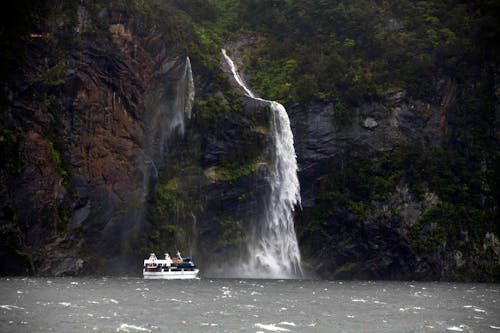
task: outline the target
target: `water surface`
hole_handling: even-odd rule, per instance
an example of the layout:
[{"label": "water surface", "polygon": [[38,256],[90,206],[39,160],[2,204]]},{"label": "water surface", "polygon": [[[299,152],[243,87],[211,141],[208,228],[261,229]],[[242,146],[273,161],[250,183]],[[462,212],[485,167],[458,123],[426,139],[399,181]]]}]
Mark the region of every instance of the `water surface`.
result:
[{"label": "water surface", "polygon": [[500,332],[500,284],[421,283],[413,282],[350,282],[332,281],[203,279],[183,281],[157,281],[132,278],[1,278],[0,283],[0,332],[237,332],[357,332]]}]

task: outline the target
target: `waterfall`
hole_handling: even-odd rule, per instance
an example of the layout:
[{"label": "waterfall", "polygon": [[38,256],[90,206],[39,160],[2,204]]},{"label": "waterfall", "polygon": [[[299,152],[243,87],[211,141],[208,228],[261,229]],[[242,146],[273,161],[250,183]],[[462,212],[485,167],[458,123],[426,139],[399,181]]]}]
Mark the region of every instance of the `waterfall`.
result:
[{"label": "waterfall", "polygon": [[239,74],[235,65],[223,48],[222,53],[231,70],[233,76],[236,81],[249,97],[269,104],[271,112],[271,126],[272,140],[274,148],[269,180],[270,189],[266,203],[262,220],[254,228],[248,240],[248,245],[249,258],[241,263],[239,275],[248,277],[261,278],[292,278],[301,276],[301,259],[294,227],[293,217],[294,207],[301,202],[299,181],[297,175],[297,164],[289,118],[283,105],[274,101],[265,100],[256,96],[247,86]]},{"label": "waterfall", "polygon": [[184,135],[185,129],[185,118],[190,119],[195,93],[194,86],[194,82],[192,74],[191,65],[189,57],[186,57],[184,68],[180,79],[176,87],[177,89],[173,107],[174,112],[172,120],[170,123],[169,135],[177,129],[180,135]]},{"label": "waterfall", "polygon": [[178,60],[166,63],[161,70],[156,73],[145,99],[145,105],[147,110],[145,122],[148,128],[146,132],[146,150],[149,160],[160,169],[164,167],[167,149],[172,140],[175,135],[183,136],[185,132],[185,124],[187,119],[190,119],[195,93],[194,84],[190,60],[187,56],[184,61]]},{"label": "waterfall", "polygon": [[145,132],[144,155],[142,171],[143,175],[143,187],[144,199],[154,189],[160,173],[167,166],[168,150],[178,139],[184,135],[186,120],[190,118],[194,99],[195,91],[190,59],[187,57],[164,62],[159,70],[155,73],[145,97],[145,109],[144,116]]}]

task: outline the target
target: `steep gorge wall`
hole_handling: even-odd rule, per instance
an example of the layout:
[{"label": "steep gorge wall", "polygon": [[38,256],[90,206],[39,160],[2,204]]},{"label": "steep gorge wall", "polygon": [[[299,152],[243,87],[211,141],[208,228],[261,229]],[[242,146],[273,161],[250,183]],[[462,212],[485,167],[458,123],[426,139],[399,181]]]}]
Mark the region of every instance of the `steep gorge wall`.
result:
[{"label": "steep gorge wall", "polygon": [[[224,276],[226,268],[248,254],[243,242],[254,219],[266,202],[270,139],[269,108],[243,96],[227,78],[230,74],[220,61],[219,46],[213,48],[217,53],[189,54],[187,44],[196,42],[202,50],[207,42],[204,38],[166,42],[163,30],[145,23],[142,17],[123,4],[92,6],[84,3],[74,7],[75,20],[30,38],[24,69],[3,85],[7,101],[2,107],[0,189],[0,254],[3,264],[1,274],[43,274],[50,275],[120,273],[138,274],[137,266],[148,251],[184,251],[194,256],[207,276]],[[382,99],[347,108],[336,103],[314,100],[286,105],[294,134],[301,186],[302,208],[295,211],[295,224],[305,268],[323,278],[498,280],[500,247],[495,221],[487,220],[492,216],[495,174],[492,155],[471,149],[475,137],[468,132],[469,121],[477,121],[460,113],[464,102],[485,100],[498,110],[498,90],[491,92],[491,82],[483,83],[480,75],[473,75],[469,85],[444,77],[432,86],[432,99],[413,98],[404,88],[388,94]],[[176,99],[180,86],[185,86],[186,55],[192,59],[196,95],[191,118],[180,127],[175,125]],[[249,58],[236,50],[256,47],[262,37],[238,35],[231,50],[242,66]],[[496,114],[486,135],[499,142],[498,111]],[[489,105],[473,105],[474,111]],[[179,16],[177,24],[186,18]]]},{"label": "steep gorge wall", "polygon": [[[160,86],[164,86],[166,102],[160,101],[168,113],[172,106],[168,105],[169,95],[173,95],[185,64],[185,58],[180,54],[169,50],[159,34],[150,32],[123,6],[119,5],[100,11],[98,19],[106,24],[105,36],[97,36],[91,32],[96,23],[85,7],[77,6],[77,26],[64,26],[54,31],[35,36],[28,42],[27,57],[23,72],[16,75],[7,89],[8,103],[3,109],[1,129],[13,139],[4,146],[18,145],[20,155],[11,157],[19,166],[14,170],[2,170],[2,233],[9,241],[5,243],[2,253],[5,259],[2,274],[12,274],[30,272],[40,274],[75,274],[83,272],[110,271],[117,269],[113,263],[125,264],[124,258],[131,258],[130,245],[144,226],[146,199],[151,189],[152,164],[161,164],[161,157],[148,155],[153,141],[161,141],[161,134],[150,130],[148,121],[155,110],[145,103],[145,97]],[[163,81],[156,78],[161,74]]]},{"label": "steep gorge wall", "polygon": [[137,265],[147,253],[180,250],[195,256],[206,274],[219,275],[224,273],[224,265],[245,253],[242,243],[252,217],[261,205],[269,184],[265,182],[269,140],[269,109],[233,93],[231,87],[213,81],[218,79],[198,62],[194,77],[198,100],[192,105],[192,78],[185,79],[191,68],[184,49],[177,44],[168,44],[157,29],[148,27],[138,14],[125,5],[116,4],[102,7],[96,13],[96,6],[81,4],[69,8],[69,13],[76,13],[74,20],[64,21],[55,29],[33,36],[27,44],[27,58],[21,72],[9,80],[5,87],[8,98],[2,114],[2,152],[12,158],[2,163],[0,233],[5,240],[0,252],[4,263],[1,274],[73,275],[80,274],[138,274]]},{"label": "steep gorge wall", "polygon": [[[493,280],[498,278],[500,247],[495,232],[497,227],[494,221],[482,219],[481,215],[471,216],[465,209],[452,206],[446,192],[452,179],[458,182],[457,170],[446,169],[449,151],[454,132],[459,132],[464,125],[456,122],[455,115],[459,102],[456,85],[451,80],[442,80],[435,89],[435,103],[414,99],[402,90],[389,95],[384,102],[366,104],[354,109],[348,122],[339,123],[338,110],[333,104],[312,103],[308,108],[298,105],[291,108],[291,116],[295,133],[302,188],[303,208],[295,219],[304,259],[318,275],[325,278],[352,279],[422,279],[426,280],[457,279]],[[436,188],[434,172],[447,180]],[[486,156],[480,176],[486,172]],[[470,169],[478,171],[477,163]]]}]

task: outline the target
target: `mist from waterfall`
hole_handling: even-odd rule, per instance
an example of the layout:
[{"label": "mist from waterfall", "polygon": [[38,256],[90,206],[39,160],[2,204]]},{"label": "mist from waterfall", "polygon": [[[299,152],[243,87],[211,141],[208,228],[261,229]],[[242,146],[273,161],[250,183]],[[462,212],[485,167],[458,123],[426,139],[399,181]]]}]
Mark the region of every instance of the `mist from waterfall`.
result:
[{"label": "mist from waterfall", "polygon": [[300,254],[294,227],[293,214],[295,206],[300,205],[301,200],[300,193],[300,186],[297,174],[298,170],[292,132],[288,115],[283,105],[274,101],[265,100],[256,96],[246,85],[231,58],[227,55],[226,50],[222,49],[222,53],[226,62],[230,66],[233,77],[249,97],[269,104],[271,112],[271,133],[273,146],[272,164],[269,169],[270,174],[269,181],[270,189],[264,210],[262,221],[254,225],[247,243],[249,255],[247,259],[243,259],[236,274],[242,277],[263,278],[296,278],[302,275]]},{"label": "mist from waterfall", "polygon": [[[143,174],[143,201],[155,187],[161,172],[170,161],[167,161],[169,148],[184,137],[187,120],[191,119],[191,113],[195,94],[195,90],[190,60],[188,56],[184,59],[176,59],[163,63],[162,67],[156,72],[146,95],[144,120],[145,126],[145,136]],[[145,222],[145,210],[142,210],[142,217],[136,220]]]},{"label": "mist from waterfall", "polygon": [[176,136],[180,137],[184,136],[186,124],[186,120],[190,119],[195,93],[193,76],[189,57],[186,57],[184,61],[179,60],[165,63],[155,76],[153,80],[152,86],[146,97],[146,109],[147,118],[145,122],[148,128],[146,132],[147,137],[145,150],[148,155],[146,158],[146,164],[151,166],[152,172],[147,173],[154,175],[164,166],[169,142]]}]

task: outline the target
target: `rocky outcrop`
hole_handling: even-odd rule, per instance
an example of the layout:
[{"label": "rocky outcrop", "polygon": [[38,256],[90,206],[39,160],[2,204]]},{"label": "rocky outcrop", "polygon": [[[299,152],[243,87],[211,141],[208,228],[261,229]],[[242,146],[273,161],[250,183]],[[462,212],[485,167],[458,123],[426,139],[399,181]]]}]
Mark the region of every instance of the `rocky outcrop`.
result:
[{"label": "rocky outcrop", "polygon": [[[472,240],[463,227],[448,231],[444,225],[426,224],[426,217],[443,209],[439,196],[426,190],[425,180],[421,183],[423,188],[410,187],[406,179],[395,173],[385,173],[374,167],[383,156],[390,156],[394,149],[415,149],[413,153],[423,158],[437,150],[449,139],[449,132],[459,126],[449,115],[456,102],[456,86],[451,80],[441,80],[437,86],[435,103],[413,100],[403,90],[387,96],[383,102],[362,105],[352,111],[350,118],[339,123],[338,112],[334,105],[315,103],[306,108],[294,104],[290,109],[299,163],[303,210],[295,218],[304,260],[322,278],[357,279],[427,279],[458,278],[489,279],[500,258],[495,255],[489,257],[481,248],[483,238]],[[379,185],[384,186],[383,195],[375,194]],[[378,174],[384,174],[382,183],[377,183]],[[396,177],[400,182],[388,184],[392,181],[390,177]],[[457,247],[466,248],[476,250],[458,250]],[[385,164],[384,168],[391,168],[391,164]]]},{"label": "rocky outcrop", "polygon": [[395,144],[410,142],[417,142],[428,149],[439,146],[446,133],[446,110],[439,106],[432,106],[419,101],[411,101],[405,98],[404,90],[387,97],[387,104],[376,103],[363,105],[355,109],[347,124],[338,125],[335,120],[339,111],[331,104],[313,104],[305,109],[299,105],[292,105],[289,109],[295,136],[295,143],[300,167],[301,183],[306,184],[302,186],[303,207],[314,204],[313,184],[325,173],[324,167],[328,165],[328,160],[339,160],[350,154],[372,154],[391,150]]}]

